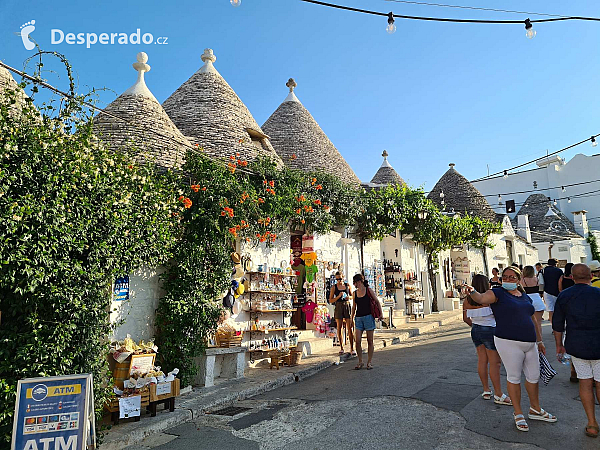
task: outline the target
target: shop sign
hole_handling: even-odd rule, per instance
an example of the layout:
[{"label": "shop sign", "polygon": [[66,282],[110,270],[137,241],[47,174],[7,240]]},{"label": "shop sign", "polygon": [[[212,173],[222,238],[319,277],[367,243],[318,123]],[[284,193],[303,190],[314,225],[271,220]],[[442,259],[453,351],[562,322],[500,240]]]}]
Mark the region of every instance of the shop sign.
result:
[{"label": "shop sign", "polygon": [[115,282],[114,289],[114,301],[123,301],[129,299],[129,277],[127,274],[126,276],[117,278]]},{"label": "shop sign", "polygon": [[30,378],[18,380],[11,448],[21,450],[44,450],[49,449],[84,450],[96,447],[95,436],[95,423],[93,397],[93,383],[91,374],[82,374],[51,377]]},{"label": "shop sign", "polygon": [[141,413],[141,396],[139,395],[128,397],[123,397],[119,398],[119,419],[134,417],[139,417]]}]

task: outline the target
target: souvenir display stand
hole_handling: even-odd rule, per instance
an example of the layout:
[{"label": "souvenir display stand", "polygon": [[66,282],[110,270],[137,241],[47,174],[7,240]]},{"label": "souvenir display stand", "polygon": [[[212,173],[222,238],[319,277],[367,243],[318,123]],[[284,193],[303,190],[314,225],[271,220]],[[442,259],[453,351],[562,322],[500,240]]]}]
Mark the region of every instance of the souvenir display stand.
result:
[{"label": "souvenir display stand", "polygon": [[[180,380],[175,376],[180,372],[176,368],[166,376],[159,367],[154,366],[158,349],[152,342],[141,341],[137,344],[128,336],[123,342],[112,342],[108,360],[113,371],[114,389],[113,387],[114,396],[105,405],[105,410],[110,413],[112,422],[116,425],[122,419],[133,419],[139,422],[142,410],[147,409],[152,416],[156,415],[156,406],[162,403],[170,411],[174,411],[176,397],[180,395]],[[133,412],[129,409],[124,413],[125,401],[129,402],[133,397],[140,397],[140,408],[135,407]]]},{"label": "souvenir display stand", "polygon": [[402,275],[405,295],[406,309],[407,315],[414,316],[416,321],[419,316],[424,317],[424,305],[425,299],[422,293],[422,282],[418,278],[415,272],[404,272],[403,270]]},{"label": "souvenir display stand", "polygon": [[[283,269],[271,268],[270,272],[260,271],[246,272],[249,282],[250,290],[247,292],[250,310],[250,319],[248,332],[250,337],[248,351],[252,354],[270,352],[277,349],[284,349],[295,348],[298,340],[289,335],[289,331],[298,329],[286,323],[286,319],[296,310],[293,306],[293,302],[298,275],[291,273],[291,269],[283,271]],[[267,338],[268,333],[284,331],[283,337],[276,335]],[[281,317],[281,322],[277,322],[272,318],[277,316]],[[258,340],[254,339],[259,336]]]}]

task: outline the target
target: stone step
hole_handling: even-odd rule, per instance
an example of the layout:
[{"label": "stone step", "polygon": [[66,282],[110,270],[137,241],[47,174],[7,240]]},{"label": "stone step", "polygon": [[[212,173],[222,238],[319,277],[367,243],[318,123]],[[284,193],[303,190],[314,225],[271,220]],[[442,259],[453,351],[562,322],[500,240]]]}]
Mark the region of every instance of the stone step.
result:
[{"label": "stone step", "polygon": [[307,356],[312,355],[318,353],[324,353],[329,351],[334,348],[333,345],[333,338],[318,338],[314,337],[309,339],[299,340],[297,347],[297,349],[302,351],[303,356]]}]

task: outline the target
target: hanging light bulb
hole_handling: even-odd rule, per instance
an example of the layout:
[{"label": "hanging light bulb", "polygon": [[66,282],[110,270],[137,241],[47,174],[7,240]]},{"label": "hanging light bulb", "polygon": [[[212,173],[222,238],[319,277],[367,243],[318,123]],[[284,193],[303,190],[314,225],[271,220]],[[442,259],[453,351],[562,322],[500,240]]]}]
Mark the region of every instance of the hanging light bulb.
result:
[{"label": "hanging light bulb", "polygon": [[439,198],[444,198],[445,196],[444,192],[442,191],[444,190],[442,190],[439,195],[441,197]]},{"label": "hanging light bulb", "polygon": [[555,206],[557,206],[557,201],[558,200],[554,199],[553,204]]},{"label": "hanging light bulb", "polygon": [[502,198],[500,194],[498,194],[498,203],[500,206],[503,202]]},{"label": "hanging light bulb", "polygon": [[239,7],[241,5],[242,1],[243,0],[230,0],[231,5],[234,7]]},{"label": "hanging light bulb", "polygon": [[568,203],[571,203],[573,201],[569,198],[571,197],[568,198]]},{"label": "hanging light bulb", "polygon": [[503,178],[506,179],[508,178],[508,174],[507,170],[504,170]]},{"label": "hanging light bulb", "polygon": [[592,136],[591,139],[591,144],[594,148],[595,147],[598,145],[594,136]]},{"label": "hanging light bulb", "polygon": [[562,186],[561,189],[562,192],[565,192],[566,190],[564,186]]},{"label": "hanging light bulb", "polygon": [[387,33],[389,34],[393,34],[396,30],[395,20],[394,19],[393,12],[389,12],[391,13],[388,13],[388,24],[386,28]]},{"label": "hanging light bulb", "polygon": [[536,36],[536,32],[537,31],[533,30],[533,26],[531,23],[530,19],[529,18],[525,20],[526,37],[530,39],[534,38]]}]

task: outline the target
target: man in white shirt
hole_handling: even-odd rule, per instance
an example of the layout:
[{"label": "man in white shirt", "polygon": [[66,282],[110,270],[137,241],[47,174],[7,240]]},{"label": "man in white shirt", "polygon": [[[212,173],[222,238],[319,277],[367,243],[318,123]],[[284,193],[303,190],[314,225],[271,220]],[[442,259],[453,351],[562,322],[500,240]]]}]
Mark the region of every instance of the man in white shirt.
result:
[{"label": "man in white shirt", "polygon": [[544,284],[543,267],[541,263],[539,262],[535,265],[537,276],[540,294],[543,298]]}]

